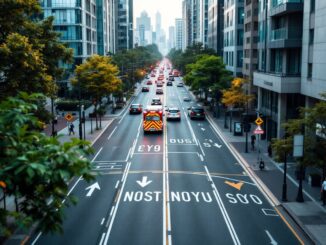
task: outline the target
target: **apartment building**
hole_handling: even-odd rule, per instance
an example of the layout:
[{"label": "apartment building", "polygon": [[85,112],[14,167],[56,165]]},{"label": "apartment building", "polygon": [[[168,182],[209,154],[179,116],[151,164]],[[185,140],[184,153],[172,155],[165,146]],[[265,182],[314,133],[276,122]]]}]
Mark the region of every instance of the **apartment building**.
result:
[{"label": "apartment building", "polygon": [[[303,0],[273,0],[269,1],[263,0],[259,0],[258,27],[259,32],[258,51],[258,71],[254,73],[254,83],[258,88],[258,109],[264,116],[265,122],[263,125],[265,129],[267,139],[283,137],[283,130],[281,124],[289,119],[298,117],[298,112],[297,107],[305,105],[305,99],[301,92],[301,62],[303,19]],[[305,74],[308,74],[309,61],[308,52],[305,53],[306,70]],[[306,17],[305,22],[309,20]],[[310,31],[307,32],[309,37]],[[305,50],[309,50],[308,46]],[[306,0],[305,3],[309,1],[311,0]]]},{"label": "apartment building", "polygon": [[[253,72],[257,70],[258,66],[258,53],[257,49],[258,37],[258,0],[245,0],[244,7],[244,12],[245,16],[244,21],[244,29],[243,52],[243,65],[242,69],[243,77],[248,80],[246,91],[248,91],[248,94],[253,94],[257,96],[257,88],[253,84]],[[257,103],[255,99],[250,106],[253,106]]]},{"label": "apartment building", "polygon": [[215,50],[219,56],[223,56],[223,34],[224,22],[223,24],[224,18],[224,0],[209,0],[208,5],[208,27],[207,40],[207,44],[208,48],[211,48]]},{"label": "apartment building", "polygon": [[183,37],[184,20],[180,18],[176,18],[178,19],[175,19],[175,48],[178,50],[182,50],[183,48],[183,42],[184,44]]},{"label": "apartment building", "polygon": [[243,43],[244,35],[243,37],[244,30],[243,32],[244,18],[244,5],[243,0],[224,0],[224,38],[223,59],[227,69],[232,72],[233,77],[242,77],[243,57]]}]

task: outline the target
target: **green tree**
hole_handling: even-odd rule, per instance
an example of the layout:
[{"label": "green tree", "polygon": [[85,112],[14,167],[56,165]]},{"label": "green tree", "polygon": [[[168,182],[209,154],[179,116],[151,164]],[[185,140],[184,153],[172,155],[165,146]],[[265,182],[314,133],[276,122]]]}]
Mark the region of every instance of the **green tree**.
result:
[{"label": "green tree", "polygon": [[63,71],[59,66],[59,61],[64,63],[72,61],[72,50],[68,48],[60,42],[58,33],[53,30],[53,16],[43,20],[36,19],[41,15],[41,8],[38,0],[29,0],[25,1],[11,0],[0,1],[0,21],[1,25],[0,36],[0,55],[2,59],[0,66],[1,80],[4,91],[2,98],[13,95],[16,95],[18,90],[25,91],[29,93],[40,92],[48,96],[55,96],[57,89],[55,79],[59,78]]},{"label": "green tree", "polygon": [[117,77],[119,73],[118,67],[112,63],[112,61],[110,57],[95,55],[89,58],[82,64],[76,67],[75,72],[76,76],[72,79],[72,84],[77,87],[81,90],[87,91],[92,97],[94,101],[95,110],[96,118],[96,127],[98,130],[97,111],[99,105],[100,107],[102,97],[111,93],[119,91],[121,88],[121,80]]},{"label": "green tree", "polygon": [[188,46],[184,52],[182,52],[179,50],[172,49],[169,53],[167,57],[170,59],[174,67],[181,71],[184,75],[187,71],[186,66],[189,64],[196,63],[196,62],[200,56],[205,54],[210,55],[215,55],[216,53],[213,49],[209,49],[204,47],[202,43],[196,43],[191,46]]},{"label": "green tree", "polygon": [[225,65],[220,57],[213,55],[202,55],[198,56],[198,60],[194,63],[187,65],[186,70],[186,74],[184,78],[186,83],[190,86],[192,90],[197,91],[201,91],[205,92],[205,100],[210,92],[215,93],[220,90],[227,87],[227,83],[230,79],[229,72],[225,69]]},{"label": "green tree", "polygon": [[[16,224],[20,227],[27,228],[36,223],[39,223],[39,229],[45,232],[58,232],[62,231],[63,211],[64,207],[74,204],[76,200],[72,195],[67,197],[68,191],[68,184],[71,179],[76,176],[82,176],[84,180],[88,181],[94,179],[90,173],[91,167],[91,162],[85,157],[93,152],[89,142],[74,139],[70,142],[61,144],[58,137],[49,137],[44,134],[39,132],[39,128],[43,125],[34,114],[38,110],[37,103],[41,99],[39,94],[28,95],[25,93],[21,93],[16,97],[9,97],[0,103],[0,180],[6,184],[6,196],[15,196],[16,204],[16,211],[10,211],[0,208],[0,231],[2,235],[9,235],[10,233],[7,223],[8,217],[14,217]],[[62,203],[63,198],[67,202]]]},{"label": "green tree", "polygon": [[323,177],[325,177],[326,171],[326,158],[325,154],[326,150],[326,102],[324,99],[326,98],[326,94],[322,94],[322,100],[321,100],[313,106],[309,108],[298,108],[300,112],[299,118],[290,120],[282,125],[285,130],[285,135],[284,139],[273,139],[273,150],[276,160],[283,160],[281,155],[284,155],[284,149],[286,149],[287,153],[290,154],[293,152],[293,139],[294,135],[299,134],[304,134],[304,149],[303,158],[297,159],[299,166],[314,166],[323,169]]}]

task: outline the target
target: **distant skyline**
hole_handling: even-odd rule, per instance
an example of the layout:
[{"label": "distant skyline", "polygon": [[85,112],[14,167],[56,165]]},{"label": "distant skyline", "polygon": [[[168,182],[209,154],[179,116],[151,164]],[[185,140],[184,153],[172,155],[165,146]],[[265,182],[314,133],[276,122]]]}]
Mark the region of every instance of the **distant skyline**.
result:
[{"label": "distant skyline", "polygon": [[175,24],[175,19],[177,18],[181,18],[182,16],[182,0],[166,0],[162,1],[150,0],[134,0],[133,4],[134,14],[133,12],[134,22],[134,27],[136,24],[136,18],[139,17],[142,11],[146,11],[151,19],[151,23],[153,28],[153,31],[155,31],[156,20],[155,15],[158,10],[161,14],[161,28],[164,29],[165,33],[168,34],[168,30],[169,26],[174,26]]}]

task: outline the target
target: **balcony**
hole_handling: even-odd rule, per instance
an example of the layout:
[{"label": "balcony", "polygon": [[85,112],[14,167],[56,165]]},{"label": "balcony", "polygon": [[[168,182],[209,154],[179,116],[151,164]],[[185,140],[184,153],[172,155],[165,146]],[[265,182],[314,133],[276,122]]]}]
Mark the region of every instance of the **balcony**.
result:
[{"label": "balcony", "polygon": [[298,28],[278,28],[280,29],[275,29],[271,31],[270,36],[270,40],[268,44],[268,48],[296,48],[301,47],[302,43],[302,29]]},{"label": "balcony", "polygon": [[303,0],[272,0],[272,4],[271,8],[269,12],[270,17],[279,16],[286,14],[297,12],[303,12]]},{"label": "balcony", "polygon": [[301,75],[299,74],[289,74],[260,72],[258,71],[259,72],[254,72],[254,85],[272,91],[279,93],[300,93],[301,87]]}]

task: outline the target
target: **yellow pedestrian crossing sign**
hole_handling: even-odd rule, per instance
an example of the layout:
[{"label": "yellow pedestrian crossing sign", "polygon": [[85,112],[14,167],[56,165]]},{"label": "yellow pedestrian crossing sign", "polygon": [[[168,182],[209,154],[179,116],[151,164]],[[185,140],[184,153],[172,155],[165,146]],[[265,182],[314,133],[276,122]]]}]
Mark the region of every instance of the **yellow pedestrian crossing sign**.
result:
[{"label": "yellow pedestrian crossing sign", "polygon": [[255,120],[256,125],[261,125],[264,121],[259,117]]},{"label": "yellow pedestrian crossing sign", "polygon": [[73,120],[73,116],[69,113],[68,112],[65,116],[65,118],[68,122],[69,121]]}]

